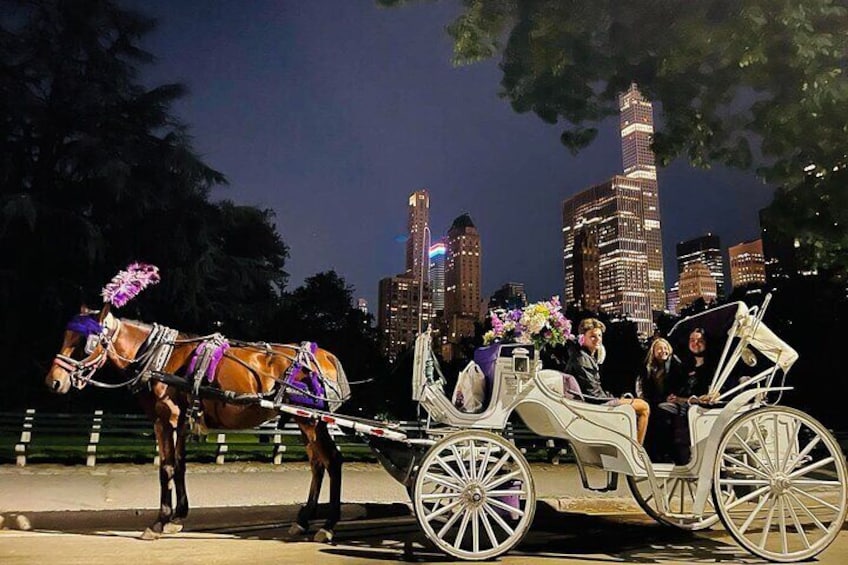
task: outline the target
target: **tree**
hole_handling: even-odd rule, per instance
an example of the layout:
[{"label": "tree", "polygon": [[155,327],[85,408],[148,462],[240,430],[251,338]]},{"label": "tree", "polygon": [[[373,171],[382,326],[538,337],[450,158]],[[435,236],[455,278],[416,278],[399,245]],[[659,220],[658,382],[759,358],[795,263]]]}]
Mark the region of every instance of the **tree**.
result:
[{"label": "tree", "polygon": [[99,290],[118,269],[137,259],[155,263],[162,269],[163,283],[124,310],[130,314],[144,303],[144,315],[187,330],[208,332],[216,321],[252,334],[255,325],[243,319],[274,308],[285,280],[283,266],[287,253],[267,211],[209,201],[209,190],[227,179],[195,155],[187,129],[171,112],[171,104],[185,93],[183,87],[172,83],[148,89],[138,82],[139,66],[152,62],[152,56],[137,47],[141,38],[154,28],[154,21],[119,7],[113,0],[4,0],[0,21],[0,247],[0,348],[6,356],[8,369],[0,376],[6,388],[2,404],[27,402],[25,393],[41,384],[32,377],[44,373],[65,323],[83,301],[96,306]]},{"label": "tree", "polygon": [[[595,123],[618,112],[617,95],[635,81],[648,98],[660,104],[663,125],[654,136],[653,147],[661,166],[682,155],[701,168],[716,162],[745,168],[756,165],[764,180],[780,185],[771,212],[766,219],[768,229],[798,237],[800,245],[814,248],[805,255],[813,265],[844,278],[848,264],[845,238],[848,207],[845,202],[846,112],[848,105],[848,3],[844,0],[702,0],[463,0],[464,12],[447,28],[454,41],[454,61],[464,63],[500,56],[502,93],[517,112],[533,112],[546,122],[565,124],[561,140],[574,153],[596,138]],[[379,0],[384,5],[400,4],[405,0]]]}]

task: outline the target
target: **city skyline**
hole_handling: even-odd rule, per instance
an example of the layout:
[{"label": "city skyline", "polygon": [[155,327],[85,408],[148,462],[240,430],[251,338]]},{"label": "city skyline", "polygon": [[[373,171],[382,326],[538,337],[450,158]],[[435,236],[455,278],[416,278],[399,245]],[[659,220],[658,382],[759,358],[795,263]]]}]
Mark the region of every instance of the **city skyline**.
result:
[{"label": "city skyline", "polygon": [[[399,9],[379,9],[372,4],[347,2],[218,4],[132,0],[124,4],[160,19],[160,28],[141,43],[159,59],[155,66],[144,68],[141,77],[148,86],[180,81],[188,86],[190,95],[175,106],[175,113],[189,125],[197,150],[210,165],[228,176],[231,186],[214,190],[213,196],[275,210],[278,229],[291,252],[286,265],[291,290],[319,271],[336,270],[371,305],[376,305],[379,278],[404,271],[405,216],[399,213],[408,194],[424,186],[439,205],[429,218],[433,234],[444,234],[455,216],[468,211],[483,235],[483,297],[510,280],[522,280],[532,301],[562,293],[559,204],[566,198],[619,172],[622,160],[618,118],[601,122],[597,141],[575,157],[559,143],[560,127],[541,122],[535,115],[517,114],[497,95],[500,76],[496,60],[459,68],[450,66],[451,46],[444,27],[458,12],[458,6],[444,3],[412,4]],[[698,172],[679,160],[658,171],[662,202],[666,287],[676,274],[669,260],[677,242],[711,231],[729,243],[751,240],[760,235],[756,212],[770,202],[772,191],[749,174],[719,168]],[[319,220],[304,211],[305,204],[323,204],[326,216]]]}]

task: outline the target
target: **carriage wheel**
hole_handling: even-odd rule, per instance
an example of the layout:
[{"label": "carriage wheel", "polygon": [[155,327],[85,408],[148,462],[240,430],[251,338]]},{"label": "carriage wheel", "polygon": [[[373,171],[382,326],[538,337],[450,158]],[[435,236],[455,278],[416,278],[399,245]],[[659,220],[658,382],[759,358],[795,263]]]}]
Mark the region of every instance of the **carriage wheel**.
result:
[{"label": "carriage wheel", "polygon": [[817,421],[801,411],[784,407],[770,407],[747,413],[731,422],[720,441],[714,473],[713,491],[731,488],[737,493],[732,501],[715,500],[718,513],[726,528],[741,546],[759,556],[773,561],[788,562],[809,559],[825,549],[837,536],[845,520],[848,495],[845,458],[833,436]]},{"label": "carriage wheel", "polygon": [[[660,491],[667,501],[670,515],[664,515],[659,512],[659,507],[651,489],[648,478],[628,476],[627,482],[633,496],[641,508],[652,518],[661,524],[689,531],[696,531],[709,528],[719,521],[711,498],[708,498],[702,515],[698,518],[692,514],[697,483],[697,478],[689,477],[670,477],[659,479]],[[724,493],[725,498],[732,498],[734,494],[731,488]]]},{"label": "carriage wheel", "polygon": [[464,431],[446,437],[433,446],[422,461],[415,481],[414,500],[415,515],[427,538],[441,550],[456,558],[471,560],[491,559],[507,551],[516,545],[530,528],[535,510],[535,494],[532,476],[527,461],[515,446],[500,436],[483,431]]}]

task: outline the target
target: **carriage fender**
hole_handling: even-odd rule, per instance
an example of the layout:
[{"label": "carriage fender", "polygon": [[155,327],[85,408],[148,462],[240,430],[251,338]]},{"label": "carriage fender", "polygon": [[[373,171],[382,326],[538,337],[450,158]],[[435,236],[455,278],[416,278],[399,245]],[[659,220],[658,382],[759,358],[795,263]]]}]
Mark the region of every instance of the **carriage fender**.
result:
[{"label": "carriage fender", "polygon": [[703,513],[707,498],[712,486],[712,478],[717,457],[718,446],[729,424],[738,414],[740,408],[757,396],[770,392],[789,390],[793,387],[764,387],[744,391],[735,396],[721,411],[712,427],[711,431],[705,442],[703,458],[698,473],[698,479],[693,508],[694,514],[699,516]]}]

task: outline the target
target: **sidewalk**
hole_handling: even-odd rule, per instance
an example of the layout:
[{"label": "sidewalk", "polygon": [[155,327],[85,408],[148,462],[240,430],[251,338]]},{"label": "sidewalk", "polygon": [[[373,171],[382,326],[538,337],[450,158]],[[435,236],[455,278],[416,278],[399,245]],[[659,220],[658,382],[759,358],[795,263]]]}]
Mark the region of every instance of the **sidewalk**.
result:
[{"label": "sidewalk", "polygon": [[[84,528],[103,522],[113,529],[122,524],[131,528],[152,520],[159,506],[158,469],[153,465],[114,464],[94,467],[50,465],[0,466],[0,511],[5,527],[51,529],[58,522]],[[311,476],[307,463],[289,463],[278,465],[233,462],[222,465],[206,464],[190,464],[187,472],[187,486],[191,508],[191,520],[194,527],[202,528],[204,523],[220,525],[223,517],[236,508],[249,508],[257,520],[291,522],[307,496]],[[405,489],[377,464],[351,462],[343,466],[342,502],[343,520],[409,513],[409,499]],[[628,512],[638,510],[623,480],[616,492],[599,494],[583,489],[575,465],[532,465],[537,497],[559,510],[576,510],[596,512]],[[329,482],[326,476],[320,502],[328,500]],[[600,474],[593,482],[601,482]]]}]

